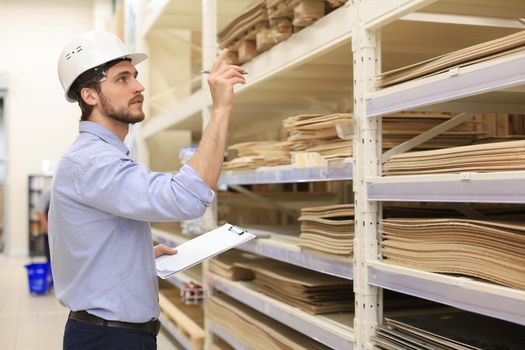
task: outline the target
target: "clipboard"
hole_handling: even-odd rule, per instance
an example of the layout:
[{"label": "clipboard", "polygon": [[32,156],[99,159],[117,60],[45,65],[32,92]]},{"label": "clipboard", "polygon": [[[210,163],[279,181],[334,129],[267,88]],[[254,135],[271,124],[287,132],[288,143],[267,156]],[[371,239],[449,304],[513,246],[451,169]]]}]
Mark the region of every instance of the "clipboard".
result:
[{"label": "clipboard", "polygon": [[163,255],[156,259],[156,268],[157,274],[160,278],[165,279],[171,275],[193,266],[205,260],[251,240],[257,236],[250,233],[247,230],[228,224],[222,226],[183,243],[176,247],[177,253],[173,255]]}]

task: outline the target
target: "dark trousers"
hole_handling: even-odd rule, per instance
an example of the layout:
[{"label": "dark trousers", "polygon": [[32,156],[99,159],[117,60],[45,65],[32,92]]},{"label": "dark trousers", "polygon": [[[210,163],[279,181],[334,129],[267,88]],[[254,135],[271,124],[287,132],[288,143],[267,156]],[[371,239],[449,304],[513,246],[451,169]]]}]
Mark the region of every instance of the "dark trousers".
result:
[{"label": "dark trousers", "polygon": [[96,325],[90,324],[75,320],[68,319],[65,329],[63,341],[63,350],[157,350],[156,335],[143,331]]}]

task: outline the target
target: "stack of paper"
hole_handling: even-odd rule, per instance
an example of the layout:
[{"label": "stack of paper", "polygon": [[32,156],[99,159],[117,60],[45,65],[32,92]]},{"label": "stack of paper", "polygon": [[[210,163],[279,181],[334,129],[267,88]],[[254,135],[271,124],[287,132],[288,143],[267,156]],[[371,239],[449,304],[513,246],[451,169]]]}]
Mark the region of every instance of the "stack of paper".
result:
[{"label": "stack of paper", "polygon": [[225,295],[210,297],[207,302],[207,316],[210,320],[226,330],[230,333],[235,335],[239,342],[246,346],[247,349],[260,350],[276,349],[285,350],[321,350],[329,348],[317,342],[313,339],[288,327],[277,321],[258,312],[242,303],[235,300]]},{"label": "stack of paper", "polygon": [[351,204],[342,204],[337,205],[303,208],[301,211],[301,217],[298,219],[301,223],[301,231],[299,243],[298,245],[304,249],[317,251],[329,254],[344,256],[353,256],[354,226],[354,206]]},{"label": "stack of paper", "polygon": [[487,280],[513,288],[525,290],[525,223],[498,222],[462,219],[384,219],[382,226],[382,233],[384,238],[382,252],[384,257],[389,263],[432,272],[459,274],[470,276]]},{"label": "stack of paper", "polygon": [[253,270],[255,273],[255,283],[257,290],[274,298],[296,307],[311,314],[318,314],[338,312],[348,312],[354,310],[353,299],[353,286],[351,281],[344,279],[324,274],[274,260],[262,264],[252,263],[239,263],[240,266]]},{"label": "stack of paper", "polygon": [[525,140],[516,141],[502,142],[450,148],[439,150],[412,152],[405,153],[393,156],[384,166],[383,171],[384,175],[401,175],[435,173],[472,172],[480,172],[525,170]]}]

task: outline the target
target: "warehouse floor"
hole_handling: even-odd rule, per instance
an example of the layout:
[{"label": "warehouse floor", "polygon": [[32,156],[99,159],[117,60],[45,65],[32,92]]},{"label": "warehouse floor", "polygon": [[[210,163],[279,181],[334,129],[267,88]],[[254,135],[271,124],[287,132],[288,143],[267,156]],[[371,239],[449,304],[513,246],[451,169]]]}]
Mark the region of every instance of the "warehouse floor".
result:
[{"label": "warehouse floor", "polygon": [[[14,258],[0,255],[0,349],[5,350],[56,350],[62,348],[62,338],[68,310],[58,303],[52,292],[45,295],[30,295],[28,291],[27,275],[24,265],[31,261],[27,258]],[[176,349],[165,335],[161,332],[158,337],[158,350],[167,350]]]}]

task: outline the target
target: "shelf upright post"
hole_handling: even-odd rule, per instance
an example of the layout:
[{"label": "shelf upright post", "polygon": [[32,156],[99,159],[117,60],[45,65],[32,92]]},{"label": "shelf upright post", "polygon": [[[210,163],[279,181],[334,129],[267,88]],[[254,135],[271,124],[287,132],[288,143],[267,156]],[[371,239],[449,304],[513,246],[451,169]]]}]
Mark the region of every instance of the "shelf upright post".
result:
[{"label": "shelf upright post", "polygon": [[381,118],[366,118],[366,106],[365,95],[374,88],[375,79],[380,70],[380,39],[378,30],[367,30],[363,18],[360,14],[365,10],[367,0],[353,0],[354,16],[352,35],[354,89],[354,127],[355,135],[353,143],[354,163],[355,219],[354,270],[355,316],[354,324],[355,340],[355,349],[364,350],[370,348],[370,339],[375,334],[376,328],[382,318],[382,301],[380,289],[370,285],[367,264],[367,260],[377,260],[379,254],[378,235],[378,226],[381,215],[380,206],[377,202],[368,202],[367,197],[367,189],[366,182],[367,178],[381,176]]},{"label": "shelf upright post", "polygon": [[[211,68],[216,56],[218,47],[217,40],[217,19],[218,13],[217,4],[217,0],[202,0],[202,70],[207,70]],[[202,279],[205,298],[204,308],[205,322],[205,340],[204,349],[210,349],[212,345],[213,335],[207,320],[206,315],[208,314],[207,309],[207,298],[211,296],[213,292],[208,283],[208,267],[209,263],[205,260],[202,267]],[[202,105],[202,131],[204,132],[212,116],[213,108],[209,106]],[[217,196],[213,203],[207,210],[212,212],[213,221],[212,225],[217,225]],[[208,76],[203,74],[201,88],[207,92],[208,81],[207,80]]]}]

